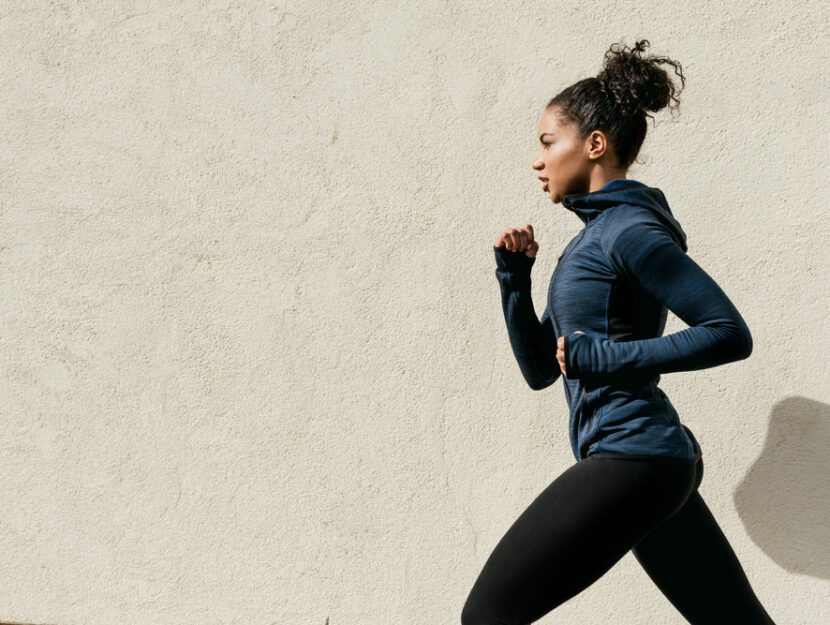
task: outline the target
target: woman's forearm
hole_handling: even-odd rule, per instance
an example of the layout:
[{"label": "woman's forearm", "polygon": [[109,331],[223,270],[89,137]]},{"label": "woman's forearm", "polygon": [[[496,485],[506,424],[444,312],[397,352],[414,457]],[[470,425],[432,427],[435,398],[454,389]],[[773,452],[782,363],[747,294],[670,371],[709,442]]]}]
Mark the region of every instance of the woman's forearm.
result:
[{"label": "woman's forearm", "polygon": [[523,252],[510,252],[503,246],[494,248],[497,265],[495,273],[500,285],[502,306],[511,346],[523,376],[530,387],[535,390],[540,390],[549,386],[562,374],[555,357],[556,351],[556,338],[551,320],[546,309],[540,322],[535,311],[531,295],[530,271],[535,259],[529,257]]}]

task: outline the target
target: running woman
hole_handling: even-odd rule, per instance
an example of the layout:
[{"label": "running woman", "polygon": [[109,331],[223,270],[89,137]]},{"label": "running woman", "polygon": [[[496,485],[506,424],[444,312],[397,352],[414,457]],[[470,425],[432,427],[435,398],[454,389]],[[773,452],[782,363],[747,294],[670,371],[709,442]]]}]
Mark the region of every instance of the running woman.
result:
[{"label": "running woman", "polygon": [[[722,289],[687,253],[686,236],[659,189],[625,177],[645,138],[647,111],[656,112],[677,100],[675,86],[662,65],[670,65],[685,85],[681,65],[667,57],[641,56],[649,42],[641,39],[633,48],[611,44],[601,73],[572,84],[550,100],[538,124],[540,150],[533,166],[553,204],[560,203],[584,222],[584,227],[566,246],[551,277],[544,314],[538,319],[531,298],[531,269],[539,249],[532,226],[506,229],[494,243],[496,271],[510,344],[524,379],[534,391],[549,387],[560,377],[569,409],[569,439],[575,462],[539,494],[496,545],[471,589],[461,614],[462,625],[529,625],[591,585],[630,551],[669,601],[693,625],[774,625],[752,588],[733,549],[698,491],[704,473],[700,445],[658,385],[661,374],[712,367],[750,357],[753,339],[743,318]],[[662,337],[668,309],[690,327]]]}]

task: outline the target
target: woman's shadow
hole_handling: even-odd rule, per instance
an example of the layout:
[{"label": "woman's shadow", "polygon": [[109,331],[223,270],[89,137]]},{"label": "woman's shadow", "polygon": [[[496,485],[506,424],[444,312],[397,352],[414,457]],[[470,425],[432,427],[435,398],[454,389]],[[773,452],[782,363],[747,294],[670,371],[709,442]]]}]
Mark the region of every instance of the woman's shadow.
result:
[{"label": "woman's shadow", "polygon": [[750,537],[765,553],[786,570],[825,579],[830,578],[830,456],[830,406],[802,397],[791,397],[778,402],[772,409],[766,442],[761,454],[735,491],[734,500],[738,512]]}]

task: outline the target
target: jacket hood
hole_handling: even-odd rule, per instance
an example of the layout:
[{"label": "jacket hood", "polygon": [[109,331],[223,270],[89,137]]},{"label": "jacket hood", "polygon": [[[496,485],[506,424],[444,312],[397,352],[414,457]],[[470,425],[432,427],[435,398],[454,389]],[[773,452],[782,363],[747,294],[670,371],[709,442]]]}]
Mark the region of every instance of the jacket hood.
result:
[{"label": "jacket hood", "polygon": [[649,209],[659,218],[661,222],[670,232],[685,253],[687,250],[686,235],[679,223],[674,217],[662,191],[655,187],[650,187],[638,181],[630,179],[619,178],[612,180],[593,192],[567,194],[563,196],[562,203],[567,209],[577,214],[586,225],[607,208],[621,204],[641,206]]}]

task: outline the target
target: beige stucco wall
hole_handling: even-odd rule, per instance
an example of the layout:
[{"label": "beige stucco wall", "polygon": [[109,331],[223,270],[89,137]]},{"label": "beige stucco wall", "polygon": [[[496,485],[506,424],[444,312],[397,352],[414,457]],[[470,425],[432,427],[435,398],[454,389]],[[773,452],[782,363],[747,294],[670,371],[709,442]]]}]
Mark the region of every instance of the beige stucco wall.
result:
[{"label": "beige stucco wall", "polygon": [[[648,37],[651,50],[681,61],[688,81],[678,116],[660,112],[628,177],[662,188],[689,237],[690,253],[723,286],[751,327],[756,347],[750,359],[713,369],[663,376],[662,386],[702,444],[707,470],[700,490],[731,541],[762,601],[779,624],[830,623],[830,453],[830,325],[828,317],[828,7],[816,2],[458,2],[241,2],[4,2],[0,14],[0,159],[0,485],[0,621],[61,624],[189,624],[337,625],[457,623],[467,593],[493,546],[528,503],[572,462],[561,382],[538,394],[526,387],[510,351],[494,274],[493,240],[506,227],[533,223],[541,245],[532,283],[539,313],[555,258],[582,223],[542,193],[531,165],[542,106],[562,87],[597,72],[610,42]],[[682,625],[683,621],[628,553],[606,576],[540,622]],[[667,333],[685,327],[670,315]]]}]

